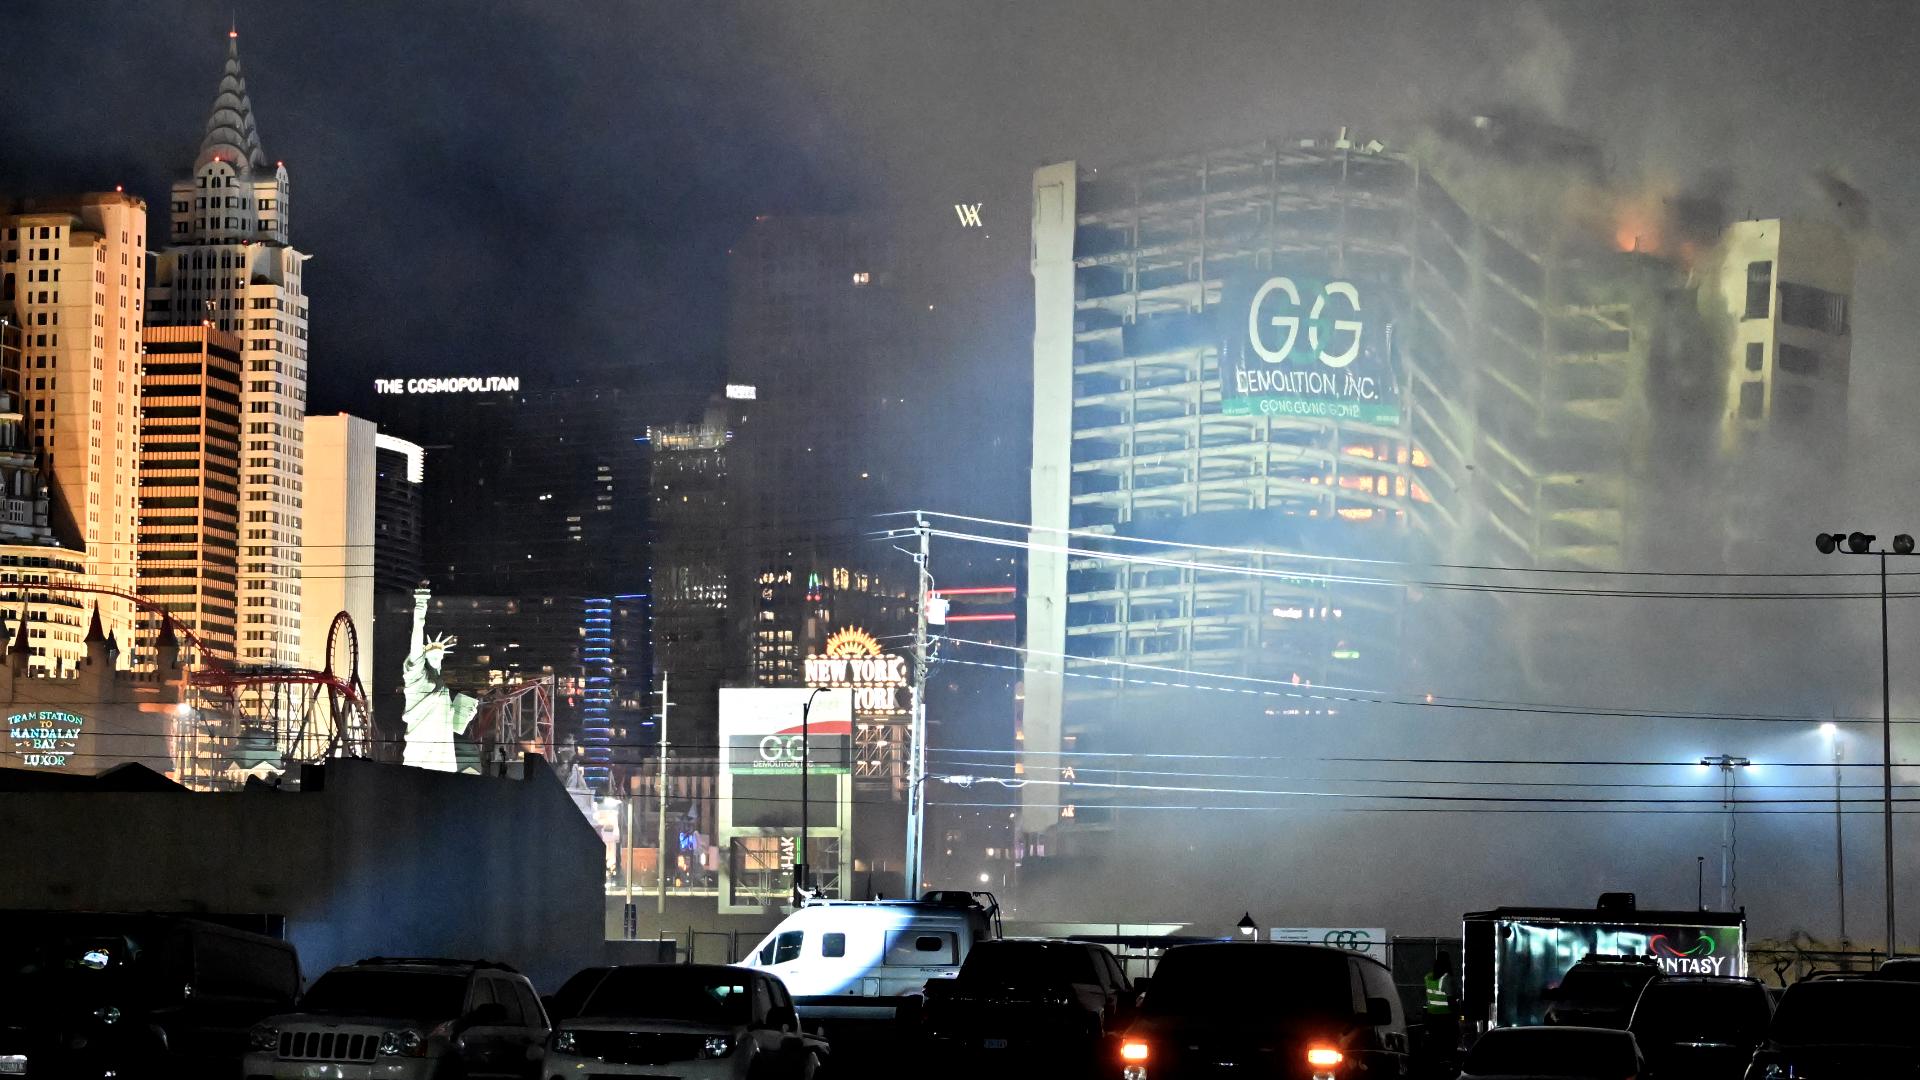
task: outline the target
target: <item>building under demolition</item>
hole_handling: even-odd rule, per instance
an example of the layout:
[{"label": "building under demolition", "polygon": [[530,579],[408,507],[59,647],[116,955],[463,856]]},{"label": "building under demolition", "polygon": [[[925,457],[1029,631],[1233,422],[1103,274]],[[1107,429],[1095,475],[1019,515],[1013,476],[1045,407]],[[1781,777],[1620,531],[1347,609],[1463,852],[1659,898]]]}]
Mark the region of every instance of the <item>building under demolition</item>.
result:
[{"label": "building under demolition", "polygon": [[[1577,136],[1526,120],[1477,117],[1438,127],[1405,150],[1348,135],[1266,141],[1097,171],[1070,161],[1038,168],[1033,178],[1034,428],[1024,747],[1031,763],[1064,753],[1148,749],[1163,718],[1193,713],[1194,696],[1169,692],[1169,681],[1231,692],[1204,696],[1224,732],[1236,718],[1331,710],[1352,693],[1394,695],[1416,684],[1427,639],[1446,625],[1422,612],[1406,564],[1461,563],[1612,570],[1636,566],[1664,523],[1726,520],[1705,494],[1779,435],[1845,430],[1852,255],[1846,235],[1825,226],[1781,220],[1700,221],[1677,201],[1622,194],[1607,180],[1597,151]],[[1027,784],[1021,825],[1032,835],[1070,814],[1084,827],[1103,819],[1056,784]],[[1506,626],[1522,667],[1576,651],[1580,625]],[[1656,470],[1701,481],[1657,486],[1641,483]]]}]

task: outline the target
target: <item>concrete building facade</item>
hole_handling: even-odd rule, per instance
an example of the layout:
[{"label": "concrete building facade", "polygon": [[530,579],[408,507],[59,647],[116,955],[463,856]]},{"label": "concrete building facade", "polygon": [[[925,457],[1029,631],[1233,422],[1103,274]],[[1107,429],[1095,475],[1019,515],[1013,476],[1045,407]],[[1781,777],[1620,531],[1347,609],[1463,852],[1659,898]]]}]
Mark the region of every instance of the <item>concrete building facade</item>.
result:
[{"label": "concrete building facade", "polygon": [[22,421],[51,481],[51,523],[57,539],[81,552],[89,581],[122,594],[102,597],[102,607],[112,626],[133,626],[136,577],[141,356],[147,254],[145,201],[120,192],[21,202],[4,220],[6,242],[0,292],[21,330],[19,365]]},{"label": "concrete building facade", "polygon": [[[143,332],[145,359],[141,381],[143,433],[140,448],[139,592],[193,634],[213,658],[230,661],[235,657],[239,537],[241,342],[238,336],[203,324],[195,326],[148,326]],[[157,633],[159,620],[149,611],[141,612],[142,628]]]},{"label": "concrete building facade", "polygon": [[307,387],[308,303],[301,278],[307,257],[289,243],[290,184],[284,163],[268,159],[261,143],[237,49],[237,35],[230,35],[225,68],[190,175],[172,185],[167,245],[157,259],[149,297],[152,322],[173,325],[211,324],[215,329],[241,336],[245,379],[241,394],[244,446],[241,482],[242,552],[238,588],[241,662],[293,666],[302,661],[303,442]]},{"label": "concrete building facade", "polygon": [[[376,426],[368,420],[343,413],[307,419],[304,457],[309,524],[304,535],[303,606],[313,620],[314,632],[304,635],[301,666],[316,670],[328,668],[327,636],[319,629],[344,611],[352,620],[357,632],[360,670],[370,672],[375,589],[374,574],[377,546]],[[335,658],[335,671],[345,666],[345,657]]]},{"label": "concrete building facade", "polygon": [[[1771,403],[1791,397],[1795,415],[1836,423],[1844,407],[1851,255],[1833,228],[1739,221],[1703,244],[1651,245],[1602,174],[1599,151],[1570,132],[1518,131],[1501,118],[1479,117],[1403,152],[1347,133],[1239,145],[1095,172],[1066,161],[1033,174],[1034,440],[1023,736],[1028,753],[1107,749],[1152,737],[1152,717],[1179,705],[1153,686],[1171,670],[1204,687],[1253,677],[1271,684],[1403,690],[1421,658],[1409,644],[1406,590],[1369,582],[1346,559],[1483,563],[1615,571],[1635,564],[1671,517],[1656,477],[1698,468],[1703,487],[1771,437],[1790,438]],[[1299,391],[1250,396],[1248,385],[1337,382],[1319,368],[1377,381],[1384,395],[1368,403],[1303,400]],[[1578,654],[1585,628],[1562,620],[1513,630],[1521,665]],[[1057,785],[1025,787],[1023,828],[1048,829],[1062,811]],[[1315,342],[1320,364],[1300,369],[1267,338],[1269,324]],[[1319,707],[1307,696],[1259,703],[1266,716]],[[1509,153],[1516,138],[1555,147],[1542,164]],[[1236,361],[1249,338],[1264,361],[1247,381]],[[1353,349],[1335,356],[1341,326],[1322,305],[1351,319]],[[1297,313],[1262,301],[1294,289]]]}]

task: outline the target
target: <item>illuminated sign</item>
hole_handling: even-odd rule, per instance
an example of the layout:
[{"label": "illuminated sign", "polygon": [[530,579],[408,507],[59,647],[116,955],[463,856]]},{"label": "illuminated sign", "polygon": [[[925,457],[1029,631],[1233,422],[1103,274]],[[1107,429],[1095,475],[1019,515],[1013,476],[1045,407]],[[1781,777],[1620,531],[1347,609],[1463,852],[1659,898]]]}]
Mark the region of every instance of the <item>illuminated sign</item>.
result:
[{"label": "illuminated sign", "polygon": [[1229,415],[1270,415],[1310,417],[1388,425],[1399,423],[1398,393],[1391,362],[1391,325],[1377,298],[1367,295],[1358,282],[1278,275],[1230,284],[1217,311],[1219,320],[1222,412]]},{"label": "illuminated sign", "polygon": [[520,378],[516,376],[478,376],[474,377],[438,377],[403,379],[374,379],[377,394],[402,395],[491,392],[517,392],[520,388]]},{"label": "illuminated sign", "polygon": [[900,712],[897,692],[910,684],[905,656],[884,653],[878,640],[861,628],[846,628],[835,633],[826,642],[822,654],[810,655],[805,659],[805,680],[809,686],[853,689],[854,711],[862,716]]},{"label": "illuminated sign", "polygon": [[1497,1022],[1503,1025],[1543,1023],[1553,988],[1558,986],[1575,963],[1588,956],[1649,957],[1670,975],[1744,976],[1746,972],[1742,929],[1737,926],[1673,926],[1515,921],[1502,924],[1503,934],[1497,938]]},{"label": "illuminated sign", "polygon": [[726,749],[728,771],[736,775],[796,775],[801,773],[803,761],[809,774],[836,774],[849,772],[853,732],[851,691],[830,691],[816,695],[811,690],[796,688],[722,688],[720,692],[720,734]]},{"label": "illuminated sign", "polygon": [[64,767],[71,756],[77,752],[80,735],[85,722],[83,717],[63,711],[43,710],[8,715],[7,722],[10,747],[27,767],[55,768]]},{"label": "illuminated sign", "polygon": [[725,398],[732,400],[757,400],[757,387],[753,385],[741,384],[726,384],[725,389]]},{"label": "illuminated sign", "polygon": [[974,203],[972,204],[955,204],[954,209],[961,225],[964,228],[977,228],[983,225],[981,214],[982,203]]}]

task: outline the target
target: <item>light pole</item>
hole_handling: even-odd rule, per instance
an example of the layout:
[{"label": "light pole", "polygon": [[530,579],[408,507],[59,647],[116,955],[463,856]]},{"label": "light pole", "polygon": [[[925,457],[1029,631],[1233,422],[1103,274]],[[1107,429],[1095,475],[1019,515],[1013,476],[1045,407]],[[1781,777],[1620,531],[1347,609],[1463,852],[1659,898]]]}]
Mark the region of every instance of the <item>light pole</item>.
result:
[{"label": "light pole", "polygon": [[803,702],[802,715],[801,793],[801,827],[797,845],[793,886],[795,905],[798,906],[810,884],[808,876],[808,861],[810,745],[809,714],[815,700],[828,687],[815,687]]},{"label": "light pole", "polygon": [[1735,831],[1735,810],[1737,802],[1737,769],[1750,766],[1749,758],[1729,755],[1718,755],[1702,758],[1700,764],[1704,767],[1716,766],[1722,770],[1723,800],[1725,815],[1723,829],[1721,891],[1721,912],[1734,911],[1735,889],[1734,865],[1736,836]]},{"label": "light pole", "polygon": [[1896,930],[1894,848],[1894,807],[1892,789],[1893,754],[1891,732],[1890,672],[1888,622],[1887,555],[1912,556],[1915,552],[1915,540],[1910,534],[1897,534],[1893,540],[1893,551],[1872,550],[1876,535],[1857,532],[1843,535],[1837,532],[1816,534],[1816,548],[1823,554],[1876,555],[1878,559],[1880,594],[1880,634],[1882,669],[1883,738],[1883,830],[1886,925],[1886,950],[1889,957],[1895,954]]},{"label": "light pole", "polygon": [[1837,723],[1825,722],[1819,728],[1831,747],[1834,765],[1834,808],[1836,875],[1836,891],[1839,939],[1843,945],[1848,939],[1846,923],[1846,898],[1842,794],[1843,762],[1843,748],[1838,736]]},{"label": "light pole", "polygon": [[1257,941],[1258,925],[1248,911],[1236,925],[1236,929],[1238,933],[1238,940],[1246,942]]}]

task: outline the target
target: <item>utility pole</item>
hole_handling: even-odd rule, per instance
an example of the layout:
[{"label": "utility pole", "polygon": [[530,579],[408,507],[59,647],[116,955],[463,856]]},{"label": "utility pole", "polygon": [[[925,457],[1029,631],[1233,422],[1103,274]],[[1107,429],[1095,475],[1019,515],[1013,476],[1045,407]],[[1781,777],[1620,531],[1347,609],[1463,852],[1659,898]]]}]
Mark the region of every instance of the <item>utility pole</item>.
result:
[{"label": "utility pole", "polygon": [[666,824],[668,771],[667,766],[669,746],[668,735],[669,712],[671,704],[669,696],[669,673],[663,671],[661,695],[662,701],[660,730],[658,790],[658,829],[657,838],[658,852],[657,863],[658,881],[657,914],[664,916],[666,903],[667,875]]},{"label": "utility pole", "polygon": [[915,557],[917,604],[909,747],[908,805],[905,870],[907,898],[919,897],[922,887],[923,840],[925,823],[924,785],[926,765],[926,680],[928,669],[928,601],[932,584],[929,568],[930,552],[930,533],[924,514],[915,514],[919,544]]},{"label": "utility pole", "polygon": [[1876,555],[1878,559],[1880,594],[1880,631],[1882,651],[1883,818],[1886,948],[1888,957],[1896,956],[1896,924],[1894,850],[1893,753],[1891,733],[1890,670],[1887,570],[1887,555],[1911,556],[1916,554],[1916,540],[1911,534],[1900,534],[1893,537],[1892,551],[1872,549],[1877,536],[1856,531],[1844,535],[1838,532],[1816,534],[1816,548],[1823,554]]}]

